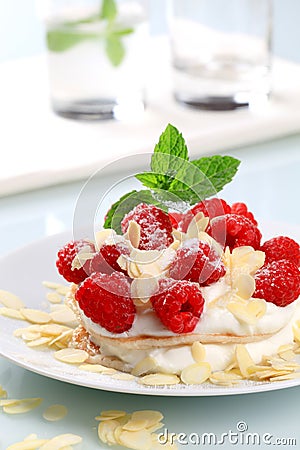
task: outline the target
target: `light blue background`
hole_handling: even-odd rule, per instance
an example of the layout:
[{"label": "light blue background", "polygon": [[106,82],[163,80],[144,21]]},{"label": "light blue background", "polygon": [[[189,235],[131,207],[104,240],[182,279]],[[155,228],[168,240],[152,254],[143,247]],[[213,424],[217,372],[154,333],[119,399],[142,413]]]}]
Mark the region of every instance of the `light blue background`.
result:
[{"label": "light blue background", "polygon": [[[44,47],[43,25],[38,18],[36,12],[36,3],[45,1],[43,0],[0,0],[0,61],[26,56],[34,55],[43,51]],[[274,53],[279,56],[292,60],[296,62],[300,62],[300,31],[299,27],[300,9],[300,0],[274,0]],[[150,4],[151,24],[152,33],[161,33],[166,31],[165,8],[166,0],[149,0]]]}]

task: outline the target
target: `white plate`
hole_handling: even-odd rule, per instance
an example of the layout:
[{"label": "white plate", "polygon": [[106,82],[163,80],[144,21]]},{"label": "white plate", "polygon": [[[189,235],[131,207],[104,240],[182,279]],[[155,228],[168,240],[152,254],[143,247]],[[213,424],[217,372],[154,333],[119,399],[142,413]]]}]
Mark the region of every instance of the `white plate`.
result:
[{"label": "white plate", "polygon": [[[13,336],[13,331],[17,328],[24,326],[24,322],[11,319],[0,316],[0,354],[6,358],[24,368],[45,376],[70,383],[103,390],[128,393],[171,396],[207,396],[228,395],[259,392],[274,390],[300,385],[300,379],[272,383],[268,382],[258,383],[245,381],[236,386],[230,387],[224,387],[207,384],[196,386],[179,385],[162,387],[149,387],[140,385],[134,380],[116,380],[107,375],[102,375],[81,371],[77,367],[59,362],[53,356],[52,352],[47,350],[43,351],[31,349],[24,344],[22,340]],[[46,309],[48,303],[45,299],[46,290],[42,285],[42,280],[57,281],[62,282],[56,271],[55,263],[57,250],[71,238],[70,233],[64,233],[52,236],[33,243],[10,254],[0,260],[0,289],[5,289],[19,295],[24,301],[26,306],[41,309]],[[280,234],[284,234],[299,240],[300,236],[300,229],[286,225],[274,224],[266,224],[261,228],[269,232],[264,234],[266,238]]]}]

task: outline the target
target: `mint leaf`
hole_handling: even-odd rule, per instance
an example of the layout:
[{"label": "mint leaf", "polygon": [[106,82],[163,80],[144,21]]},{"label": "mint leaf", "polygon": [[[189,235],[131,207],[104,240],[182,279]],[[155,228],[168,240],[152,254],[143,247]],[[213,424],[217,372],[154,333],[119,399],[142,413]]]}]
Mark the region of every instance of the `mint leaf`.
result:
[{"label": "mint leaf", "polygon": [[92,38],[92,40],[95,36],[91,34],[87,34],[81,33],[74,31],[54,29],[47,32],[46,38],[47,42],[47,46],[50,51],[57,52],[62,52],[67,50],[71,48],[84,40]]},{"label": "mint leaf", "polygon": [[114,34],[111,34],[107,36],[106,41],[106,48],[105,46],[107,56],[109,59],[112,65],[116,67],[121,64],[122,61],[125,55],[125,49],[120,37]]},{"label": "mint leaf", "polygon": [[108,21],[112,21],[116,18],[117,14],[117,8],[115,0],[103,0],[101,9],[100,14],[100,18],[103,19],[107,19]]},{"label": "mint leaf", "polygon": [[186,163],[176,175],[169,187],[169,191],[175,194],[182,200],[194,204],[219,192],[225,185],[231,181],[238,168],[240,161],[232,157],[215,155],[211,157],[206,157]]},{"label": "mint leaf", "polygon": [[104,224],[104,228],[112,228],[119,234],[122,232],[121,227],[121,222],[126,214],[130,212],[134,207],[141,203],[152,204],[161,208],[165,210],[167,208],[159,202],[152,194],[150,190],[146,190],[138,191],[134,190],[122,196],[117,202],[115,202],[107,213]]}]

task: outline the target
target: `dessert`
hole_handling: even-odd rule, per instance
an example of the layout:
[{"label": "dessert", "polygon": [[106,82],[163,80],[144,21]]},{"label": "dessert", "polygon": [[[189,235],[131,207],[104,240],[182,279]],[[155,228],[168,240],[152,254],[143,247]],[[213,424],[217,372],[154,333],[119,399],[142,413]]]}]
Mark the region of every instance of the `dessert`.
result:
[{"label": "dessert", "polygon": [[169,125],[157,144],[151,164],[152,172],[137,175],[138,179],[152,191],[135,191],[122,197],[107,214],[103,230],[95,234],[95,242],[84,240],[68,243],[58,254],[57,265],[59,272],[71,285],[66,301],[78,318],[80,325],[74,332],[70,345],[89,353],[89,363],[100,364],[142,377],[157,374],[177,375],[186,384],[199,384],[209,379],[217,384],[233,383],[243,378],[257,379],[262,372],[262,380],[293,374],[298,366],[290,361],[299,342],[300,308],[300,276],[299,272],[300,246],[292,239],[281,235],[262,243],[262,235],[255,217],[244,203],[229,204],[211,193],[221,190],[236,172],[239,162],[233,158],[216,156],[188,162],[187,150],[181,134],[173,127]]}]

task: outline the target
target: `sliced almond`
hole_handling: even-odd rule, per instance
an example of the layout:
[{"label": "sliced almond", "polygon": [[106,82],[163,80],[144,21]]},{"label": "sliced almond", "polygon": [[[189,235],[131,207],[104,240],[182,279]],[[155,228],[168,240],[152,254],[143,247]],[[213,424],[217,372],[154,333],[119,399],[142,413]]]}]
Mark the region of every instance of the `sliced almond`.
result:
[{"label": "sliced almond", "polygon": [[237,374],[221,371],[217,371],[219,372],[214,372],[210,377],[210,381],[214,384],[229,386],[233,384],[238,383],[242,378],[243,377]]},{"label": "sliced almond", "polygon": [[299,343],[300,343],[300,328],[294,325],[293,328],[294,339]]},{"label": "sliced almond", "polygon": [[201,363],[197,363],[190,365],[183,369],[181,373],[181,378],[182,382],[189,385],[192,384],[201,384],[203,383],[210,377],[211,373],[211,368],[209,363],[205,362],[199,362]]},{"label": "sliced almond", "polygon": [[236,289],[237,293],[237,295],[244,299],[249,299],[253,294],[255,290],[255,281],[253,277],[251,275],[241,273],[233,282],[233,286],[232,284],[233,289]]},{"label": "sliced almond", "polygon": [[135,376],[140,376],[148,373],[155,370],[157,367],[155,359],[149,356],[147,356],[136,364],[132,370],[131,373]]},{"label": "sliced almond", "polygon": [[50,292],[48,293],[47,293],[46,297],[49,302],[54,304],[58,304],[62,302],[62,297],[56,292]]},{"label": "sliced almond", "polygon": [[179,377],[173,374],[155,373],[156,374],[151,374],[141,377],[138,381],[139,384],[147,385],[151,386],[174,385],[179,383],[180,382]]},{"label": "sliced almond", "polygon": [[28,399],[23,399],[15,401],[13,402],[15,403],[10,403],[3,406],[3,411],[8,414],[20,414],[25,413],[32,410],[37,407],[41,404],[42,400],[41,398],[26,398]]},{"label": "sliced almond", "polygon": [[126,416],[127,413],[125,411],[121,410],[104,410],[103,412],[102,410],[100,416],[95,417],[96,420],[101,420],[99,421],[106,420],[111,420]]},{"label": "sliced almond", "polygon": [[129,225],[127,231],[127,235],[129,240],[131,244],[134,248],[138,248],[140,243],[140,225],[136,222],[133,220],[132,219],[129,223]]},{"label": "sliced almond", "polygon": [[23,340],[28,341],[32,341],[41,338],[41,333],[39,332],[34,332],[29,330],[25,330],[22,334],[21,336]]},{"label": "sliced almond", "polygon": [[58,360],[66,363],[77,364],[82,363],[87,360],[89,356],[88,353],[83,350],[70,348],[66,348],[58,351],[54,353],[54,357]]},{"label": "sliced almond", "polygon": [[40,450],[60,450],[64,447],[81,443],[83,439],[79,436],[74,434],[68,434],[70,433],[66,434],[62,434],[55,437],[51,439],[46,443],[40,447]]},{"label": "sliced almond", "polygon": [[5,307],[19,310],[25,306],[23,302],[19,297],[12,293],[5,290],[1,290],[0,288],[0,303],[5,306]]},{"label": "sliced almond", "polygon": [[145,420],[140,419],[135,419],[131,418],[122,428],[127,431],[137,431],[145,429],[147,425],[147,421]]},{"label": "sliced almond", "polygon": [[49,281],[43,281],[42,283],[46,288],[55,290],[61,287],[62,285],[59,283],[57,283]]},{"label": "sliced almond", "polygon": [[38,324],[42,324],[47,323],[51,321],[51,316],[46,312],[36,309],[25,308],[21,308],[20,311],[27,321]]},{"label": "sliced almond", "polygon": [[82,370],[95,373],[106,374],[112,374],[116,373],[116,370],[112,368],[109,368],[105,366],[98,364],[83,364],[79,366],[79,369]]},{"label": "sliced almond", "polygon": [[151,450],[152,442],[151,434],[148,430],[144,429],[137,431],[127,431],[125,430],[120,433],[118,437],[118,442],[122,445],[128,448],[135,450]]},{"label": "sliced almond", "polygon": [[114,445],[118,443],[116,439],[115,438],[114,433],[115,429],[119,426],[119,423],[115,420],[110,420],[112,419],[105,421],[101,421],[98,426],[98,436],[99,438],[102,442],[110,445]]},{"label": "sliced almond", "polygon": [[46,439],[31,439],[29,440],[25,439],[22,441],[8,446],[6,450],[33,450],[41,448],[41,446],[48,442],[48,440]]},{"label": "sliced almond", "polygon": [[247,378],[249,377],[249,373],[248,371],[249,367],[254,366],[255,364],[248,351],[245,346],[241,344],[237,344],[236,347],[235,354],[239,369],[244,377]]},{"label": "sliced almond", "polygon": [[51,337],[40,337],[40,338],[33,340],[27,342],[27,346],[30,347],[36,347],[43,346],[47,344],[51,341]]},{"label": "sliced almond", "polygon": [[17,309],[5,307],[1,307],[0,310],[0,315],[10,318],[20,320],[25,320],[25,318],[21,311]]},{"label": "sliced almond", "polygon": [[139,299],[142,303],[146,303],[148,302],[150,297],[158,290],[158,280],[149,274],[144,273],[140,278],[136,278],[132,281],[131,286],[131,293],[133,298],[135,298]]},{"label": "sliced almond", "polygon": [[139,411],[135,411],[133,412],[131,417],[133,421],[145,421],[146,423],[145,427],[148,428],[154,425],[159,422],[163,419],[163,415],[160,411],[152,410],[141,410]]},{"label": "sliced almond", "polygon": [[204,345],[201,343],[196,341],[192,344],[191,351],[193,358],[194,359],[196,363],[200,363],[204,360],[206,355],[206,351]]},{"label": "sliced almond", "polygon": [[43,412],[43,417],[45,420],[53,422],[53,421],[57,421],[62,419],[66,416],[68,412],[67,408],[63,405],[59,404],[55,404],[50,406]]},{"label": "sliced almond", "polygon": [[70,326],[75,326],[79,323],[78,322],[77,318],[74,313],[69,307],[65,305],[61,305],[61,307],[55,310],[50,313],[50,317],[55,323],[60,324],[64,324]]},{"label": "sliced almond", "polygon": [[96,248],[99,250],[105,242],[105,241],[109,239],[113,239],[116,235],[116,232],[112,229],[104,229],[95,233],[95,238]]},{"label": "sliced almond", "polygon": [[69,292],[70,288],[68,286],[60,285],[56,290],[57,293],[63,296],[67,295]]}]

